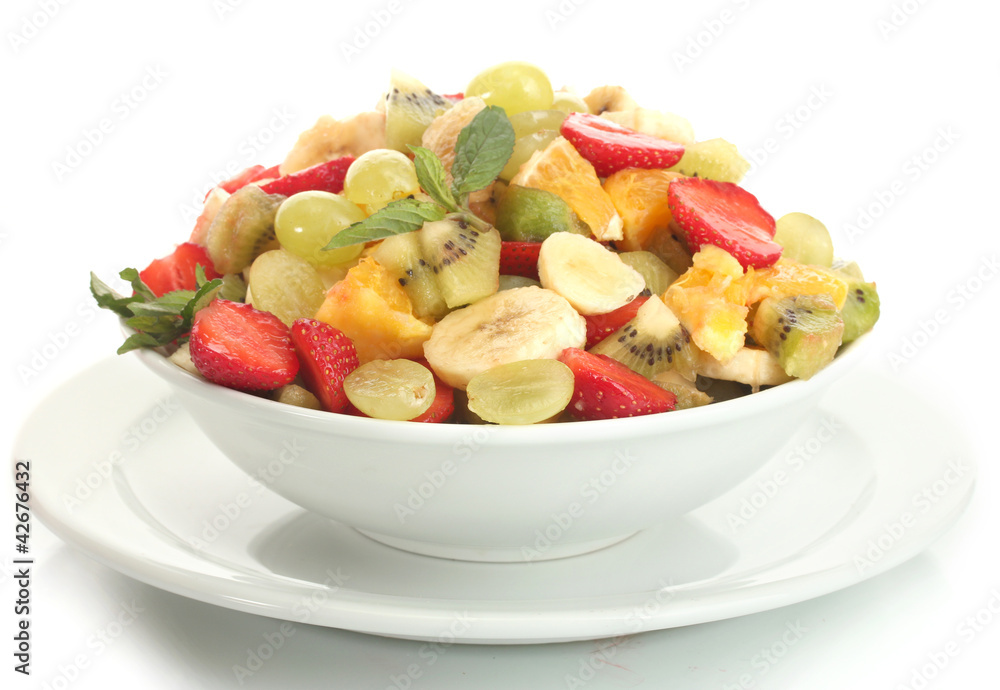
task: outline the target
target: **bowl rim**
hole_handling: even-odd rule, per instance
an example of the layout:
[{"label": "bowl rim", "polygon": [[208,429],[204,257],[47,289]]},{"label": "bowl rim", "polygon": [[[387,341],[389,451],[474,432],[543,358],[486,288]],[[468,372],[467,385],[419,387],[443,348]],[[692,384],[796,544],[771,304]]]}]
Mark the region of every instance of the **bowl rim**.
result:
[{"label": "bowl rim", "polygon": [[134,351],[145,366],[172,385],[211,403],[230,407],[239,413],[293,427],[353,438],[391,438],[393,442],[425,445],[434,443],[468,441],[474,430],[484,430],[491,444],[514,445],[525,443],[555,445],[676,433],[709,427],[723,429],[725,424],[760,415],[823,393],[863,358],[870,332],[843,347],[832,362],[808,380],[797,379],[738,398],[693,408],[637,417],[516,426],[461,424],[425,424],[360,417],[287,405],[265,397],[228,388],[212,383],[177,366],[159,351],[142,348]]}]

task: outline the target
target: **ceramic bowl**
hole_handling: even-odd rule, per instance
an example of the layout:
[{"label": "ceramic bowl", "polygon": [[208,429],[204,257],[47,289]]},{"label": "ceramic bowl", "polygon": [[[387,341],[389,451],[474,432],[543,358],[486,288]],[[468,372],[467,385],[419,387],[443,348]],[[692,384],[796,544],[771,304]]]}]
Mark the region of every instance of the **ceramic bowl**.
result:
[{"label": "ceramic bowl", "polygon": [[181,369],[152,350],[137,353],[144,363],[173,387],[178,400],[218,449],[250,476],[299,506],[354,528],[373,539],[404,550],[437,557],[495,562],[544,560],[582,554],[617,543],[643,529],[692,510],[728,491],[763,465],[801,425],[830,386],[858,359],[860,340],[843,349],[834,362],[808,381],[797,380],[750,395],[698,408],[634,418],[515,427],[487,425],[425,424],[369,419],[298,408],[212,384]]}]

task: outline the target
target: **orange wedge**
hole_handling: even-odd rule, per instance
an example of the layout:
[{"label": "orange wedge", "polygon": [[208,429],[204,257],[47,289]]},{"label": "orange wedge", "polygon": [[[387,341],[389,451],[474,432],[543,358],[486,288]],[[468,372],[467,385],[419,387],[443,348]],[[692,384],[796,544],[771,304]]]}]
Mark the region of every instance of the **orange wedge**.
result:
[{"label": "orange wedge", "polygon": [[610,197],[604,190],[593,166],[581,156],[569,141],[562,137],[557,137],[545,149],[535,152],[529,160],[522,165],[518,173],[510,180],[510,184],[536,188],[554,193],[561,197],[590,228],[593,235],[598,241],[623,240],[622,221]]},{"label": "orange wedge", "polygon": [[629,168],[614,173],[604,181],[603,188],[609,195],[616,210],[623,222],[623,239],[615,244],[620,249],[626,251],[635,251],[647,249],[651,238],[657,230],[666,230],[672,218],[667,201],[667,190],[671,181],[683,175],[679,173],[656,169]]},{"label": "orange wedge", "polygon": [[830,296],[838,309],[842,308],[846,299],[848,287],[845,281],[820,266],[803,264],[782,256],[773,266],[748,272],[744,280],[747,285],[746,305],[751,305],[767,297],[781,298],[799,295],[809,295],[826,294]]}]

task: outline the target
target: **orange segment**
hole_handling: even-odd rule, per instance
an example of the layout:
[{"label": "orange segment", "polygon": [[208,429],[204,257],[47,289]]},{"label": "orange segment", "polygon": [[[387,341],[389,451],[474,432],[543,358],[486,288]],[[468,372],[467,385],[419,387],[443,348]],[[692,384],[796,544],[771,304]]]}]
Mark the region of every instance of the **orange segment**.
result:
[{"label": "orange segment", "polygon": [[658,230],[665,231],[672,219],[672,215],[667,202],[667,192],[670,182],[683,175],[676,172],[669,172],[665,170],[629,168],[615,173],[608,177],[603,184],[603,189],[607,192],[623,222],[623,239],[617,243],[618,248],[625,251],[647,250],[651,236]]},{"label": "orange segment", "polygon": [[845,281],[820,266],[802,264],[791,259],[783,257],[771,266],[748,273],[744,280],[747,284],[747,293],[746,304],[751,305],[767,297],[783,298],[798,295],[810,295],[825,294],[830,295],[837,308],[841,309],[846,299],[848,287]]},{"label": "orange segment", "polygon": [[671,285],[664,295],[664,300],[688,331],[697,347],[723,362],[729,360],[745,344],[748,285],[744,279],[743,268],[736,259],[722,249],[711,245],[705,245],[693,258],[693,265]]},{"label": "orange segment", "polygon": [[623,239],[622,222],[609,195],[603,189],[593,166],[579,154],[570,142],[562,137],[557,137],[544,149],[533,154],[531,158],[522,165],[518,173],[510,180],[510,184],[542,189],[556,194],[562,198],[584,222],[588,224],[595,238],[600,241],[619,240]]},{"label": "orange segment", "polygon": [[380,264],[369,256],[349,270],[346,277],[331,287],[315,318],[342,330],[354,343],[361,363],[379,359],[414,358],[423,356],[423,344],[430,336],[432,327],[413,316],[411,303],[404,290]]}]

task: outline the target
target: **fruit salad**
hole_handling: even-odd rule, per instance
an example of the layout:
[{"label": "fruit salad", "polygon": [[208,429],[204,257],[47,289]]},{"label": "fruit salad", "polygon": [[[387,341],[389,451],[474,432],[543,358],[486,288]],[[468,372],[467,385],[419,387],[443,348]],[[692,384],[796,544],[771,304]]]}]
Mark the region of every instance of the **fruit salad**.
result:
[{"label": "fruit salad", "polygon": [[622,86],[598,86],[582,97],[570,89],[554,90],[545,71],[524,62],[508,62],[488,68],[472,78],[462,93],[439,95],[408,75],[395,71],[376,109],[344,119],[322,116],[277,166],[255,165],[210,190],[189,238],[168,256],[120,273],[132,294],[121,294],[92,274],[90,286],[99,305],[119,313],[132,332],[118,352],[155,347],[179,366],[215,384],[286,403],[335,413],[402,421],[511,424],[593,420],[670,412],[812,376],[829,364],[842,347],[873,327],[879,316],[879,295],[856,264],[835,259],[829,233],[819,220],[797,211],[775,218],[740,182],[750,167],[734,145],[720,138],[697,140],[689,122],[678,115],[640,106]]}]

